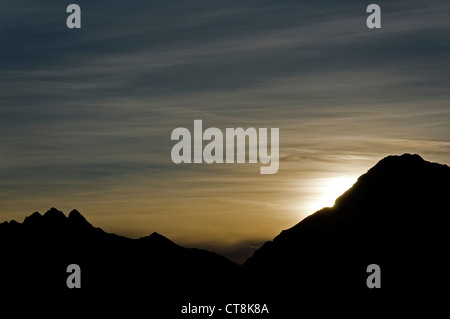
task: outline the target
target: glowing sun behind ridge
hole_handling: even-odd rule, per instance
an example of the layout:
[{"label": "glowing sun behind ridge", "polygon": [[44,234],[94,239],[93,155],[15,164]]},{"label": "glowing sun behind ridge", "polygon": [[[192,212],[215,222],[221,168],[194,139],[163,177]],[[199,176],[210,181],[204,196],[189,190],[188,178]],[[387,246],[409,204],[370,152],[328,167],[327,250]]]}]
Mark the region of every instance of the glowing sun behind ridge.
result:
[{"label": "glowing sun behind ridge", "polygon": [[351,187],[356,181],[358,177],[344,176],[336,176],[338,177],[325,178],[318,180],[315,189],[316,199],[312,201],[309,209],[311,214],[325,207],[330,207],[334,206],[335,200]]}]

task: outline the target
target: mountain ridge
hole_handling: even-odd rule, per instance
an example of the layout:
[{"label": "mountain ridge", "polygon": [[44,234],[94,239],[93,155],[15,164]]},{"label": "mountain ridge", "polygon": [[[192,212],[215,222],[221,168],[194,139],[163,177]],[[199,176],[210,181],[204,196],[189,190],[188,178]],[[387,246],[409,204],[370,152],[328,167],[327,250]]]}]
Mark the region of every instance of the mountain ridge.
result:
[{"label": "mountain ridge", "polygon": [[[424,290],[429,296],[443,288],[448,262],[445,257],[449,242],[447,197],[450,192],[450,166],[426,161],[416,154],[385,157],[361,176],[353,186],[336,199],[334,206],[319,210],[264,244],[240,267],[218,254],[194,248],[186,248],[155,232],[136,240],[109,233],[93,226],[75,209],[66,216],[54,207],[42,215],[36,212],[24,218],[22,224],[13,220],[0,224],[0,241],[3,247],[3,259],[11,262],[1,263],[2,285],[19,290],[34,288],[48,292],[61,291],[67,294],[65,266],[75,262],[83,269],[83,291],[96,297],[99,291],[106,304],[124,298],[129,302],[152,300],[163,305],[167,301],[173,309],[182,302],[196,300],[227,303],[230,299],[268,301],[280,313],[293,314],[299,297],[310,306],[321,305],[325,297],[329,305],[344,304],[348,301],[386,305],[386,301],[401,295],[405,300],[421,302]],[[369,289],[366,284],[368,274],[366,270],[370,264],[378,264],[381,270],[382,289]],[[36,278],[29,270],[30,265],[41,275]],[[175,314],[162,317],[177,317]]]},{"label": "mountain ridge", "polygon": [[337,198],[334,206],[322,209],[307,217],[292,227],[283,231],[272,240],[267,242],[259,249],[243,264],[246,274],[253,279],[253,284],[258,285],[257,277],[269,272],[277,274],[276,279],[268,279],[265,285],[271,288],[260,287],[267,295],[272,291],[280,291],[282,287],[281,282],[288,282],[292,285],[317,293],[325,291],[339,293],[358,292],[362,296],[374,296],[374,291],[367,289],[366,282],[367,276],[366,267],[375,263],[381,267],[383,287],[382,291],[383,295],[403,294],[414,300],[425,291],[436,290],[442,281],[443,272],[437,271],[447,264],[443,252],[448,250],[449,237],[448,232],[448,211],[447,198],[450,193],[450,166],[425,161],[419,155],[404,154],[400,156],[390,156],[383,159],[361,176],[353,186]]}]

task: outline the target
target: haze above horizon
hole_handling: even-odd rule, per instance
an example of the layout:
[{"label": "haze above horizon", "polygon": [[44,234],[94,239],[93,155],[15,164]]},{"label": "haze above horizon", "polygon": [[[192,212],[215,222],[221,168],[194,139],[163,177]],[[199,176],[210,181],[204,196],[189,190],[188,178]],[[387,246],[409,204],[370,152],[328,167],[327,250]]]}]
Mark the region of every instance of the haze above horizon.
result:
[{"label": "haze above horizon", "polygon": [[[450,81],[449,2],[441,0],[422,3],[377,1],[382,9],[382,29],[367,30],[365,6],[358,1],[314,3],[303,1],[247,2],[173,1],[165,3],[143,2],[81,1],[83,27],[78,30],[67,30],[65,7],[55,3],[43,5],[37,1],[4,2],[0,16],[0,220],[20,220],[35,211],[44,212],[54,206],[66,212],[76,208],[93,224],[107,231],[135,238],[158,232],[182,245],[208,248],[239,259],[261,244],[325,205],[381,159],[390,154],[419,153],[425,160],[447,164],[450,157]],[[195,119],[202,119],[205,127],[275,127],[280,129],[280,160],[278,172],[272,176],[259,175],[260,164],[175,165],[170,158],[172,129],[191,126]]]}]

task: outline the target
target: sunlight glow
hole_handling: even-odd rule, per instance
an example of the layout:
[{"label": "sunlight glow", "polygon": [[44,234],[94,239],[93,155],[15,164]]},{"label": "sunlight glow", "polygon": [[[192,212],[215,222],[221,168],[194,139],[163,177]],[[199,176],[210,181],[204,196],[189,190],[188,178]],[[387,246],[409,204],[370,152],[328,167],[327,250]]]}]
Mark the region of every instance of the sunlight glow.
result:
[{"label": "sunlight glow", "polygon": [[340,196],[353,185],[356,181],[358,177],[342,176],[335,177],[329,178],[324,178],[317,181],[316,190],[317,195],[315,200],[313,200],[310,206],[310,213],[313,213],[325,207],[330,207],[334,206],[335,200]]}]

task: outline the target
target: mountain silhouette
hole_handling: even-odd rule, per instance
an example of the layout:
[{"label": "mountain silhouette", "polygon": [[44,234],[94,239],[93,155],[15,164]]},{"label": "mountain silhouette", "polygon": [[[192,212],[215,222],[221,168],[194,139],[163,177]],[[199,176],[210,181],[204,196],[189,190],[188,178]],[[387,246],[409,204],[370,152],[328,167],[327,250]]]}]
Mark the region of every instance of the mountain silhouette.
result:
[{"label": "mountain silhouette", "polygon": [[[412,301],[418,299],[421,304],[433,294],[441,290],[445,277],[449,236],[448,226],[450,183],[450,170],[448,166],[425,161],[418,155],[405,154],[400,156],[389,156],[383,159],[358,179],[354,185],[337,199],[333,208],[324,208],[309,216],[291,228],[283,231],[271,241],[266,243],[249,258],[243,266],[254,287],[258,286],[261,295],[271,295],[275,298],[283,298],[288,305],[286,298],[301,298],[307,295],[316,297],[328,294],[331,299],[342,303],[346,300],[382,304],[390,298]],[[381,270],[381,289],[368,289],[366,282],[368,275],[367,266],[371,264],[378,264]],[[286,284],[299,290],[294,296],[286,292]],[[262,275],[266,279],[263,285],[259,279]]]},{"label": "mountain silhouette", "polygon": [[[228,303],[267,303],[272,313],[258,318],[284,318],[311,310],[317,315],[331,312],[336,315],[340,306],[346,311],[367,306],[370,311],[392,309],[406,310],[414,303],[414,308],[432,298],[446,287],[448,239],[448,226],[450,183],[450,170],[448,166],[425,161],[418,155],[387,156],[358,179],[354,185],[337,199],[334,206],[319,210],[265,244],[240,266],[213,252],[180,246],[158,233],[137,239],[132,239],[109,233],[93,226],[75,209],[67,217],[54,207],[42,215],[37,212],[25,218],[22,223],[11,221],[0,224],[1,261],[0,265],[1,289],[22,300],[27,293],[33,295],[26,301],[34,300],[39,307],[50,298],[52,303],[84,311],[83,305],[91,305],[102,314],[117,314],[120,308],[128,317],[133,310],[140,314],[148,310],[150,317],[167,318],[179,318],[181,305],[190,303],[223,306]],[[69,289],[66,285],[68,264],[78,264],[82,270],[82,289]],[[366,281],[369,275],[366,267],[375,263],[381,268],[381,288],[368,288]]]},{"label": "mountain silhouette", "polygon": [[[169,317],[170,311],[179,313],[179,308],[175,309],[174,304],[190,296],[194,296],[208,292],[217,285],[227,285],[228,277],[233,275],[237,268],[236,264],[215,253],[199,249],[182,247],[163,236],[155,232],[148,236],[137,239],[132,239],[109,233],[93,226],[76,210],[71,211],[67,217],[54,207],[42,215],[38,211],[25,218],[23,223],[12,221],[0,224],[0,241],[2,248],[0,270],[1,281],[0,290],[7,291],[12,299],[22,299],[24,294],[31,296],[26,301],[42,306],[43,299],[52,299],[54,304],[50,308],[63,304],[73,308],[73,304],[80,306],[88,300],[95,300],[95,307],[104,315],[114,303],[114,315],[121,307],[129,315],[130,311],[138,309],[144,304],[153,303],[152,314],[163,313]],[[69,289],[65,283],[69,274],[65,271],[70,264],[80,265],[82,276],[81,289]]]}]

